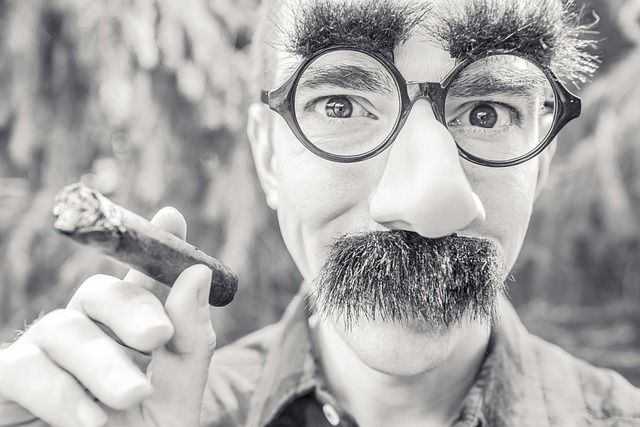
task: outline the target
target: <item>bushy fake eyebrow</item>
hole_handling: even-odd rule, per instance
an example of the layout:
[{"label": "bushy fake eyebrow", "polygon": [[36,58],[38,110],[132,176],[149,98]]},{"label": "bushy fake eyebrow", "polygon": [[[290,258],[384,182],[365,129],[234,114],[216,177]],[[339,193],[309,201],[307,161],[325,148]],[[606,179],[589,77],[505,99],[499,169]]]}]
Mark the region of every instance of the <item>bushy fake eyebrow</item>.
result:
[{"label": "bushy fake eyebrow", "polygon": [[336,65],[327,69],[307,70],[297,85],[299,89],[312,89],[324,86],[329,86],[360,91],[373,91],[383,94],[388,94],[393,92],[393,82],[383,73],[353,65]]},{"label": "bushy fake eyebrow", "polygon": [[555,43],[557,11],[553,9],[550,2],[545,0],[525,1],[474,0],[447,6],[440,5],[436,8],[425,1],[411,1],[395,2],[368,0],[360,0],[352,2],[331,2],[324,0],[315,0],[291,12],[295,18],[294,29],[287,34],[289,52],[306,58],[324,48],[337,45],[346,45],[381,52],[391,52],[405,41],[410,31],[420,24],[421,31],[426,35],[443,43],[443,47],[456,59],[466,55],[478,55],[494,50],[514,51],[534,56],[542,65],[547,65]]},{"label": "bushy fake eyebrow", "polygon": [[455,58],[480,56],[490,51],[500,50],[529,55],[543,66],[551,66],[559,77],[568,79],[576,83],[585,81],[596,69],[596,59],[587,49],[594,42],[577,37],[587,28],[580,25],[580,15],[572,10],[573,0],[470,0],[463,6],[456,0],[450,0],[449,7],[431,7],[426,0],[408,0],[401,2],[392,2],[373,0],[360,0],[344,3],[315,0],[297,9],[291,5],[294,24],[291,28],[275,25],[281,38],[279,45],[292,55],[307,58],[322,49],[340,44],[384,53],[391,52],[405,41],[414,29],[437,41]]},{"label": "bushy fake eyebrow", "polygon": [[419,0],[409,0],[402,2],[396,2],[369,0],[360,0],[342,3],[323,0],[315,0],[292,11],[295,21],[292,29],[284,30],[285,48],[291,54],[307,58],[325,48],[341,45],[359,48],[368,51],[390,53],[405,41],[410,31],[421,21],[430,8]]},{"label": "bushy fake eyebrow", "polygon": [[448,9],[438,15],[437,23],[431,33],[440,41],[453,58],[474,57],[493,51],[514,52],[530,56],[543,66],[549,65],[554,54],[561,26],[565,24],[562,20],[564,11],[557,6],[558,1],[540,0],[501,1],[495,0],[472,0],[459,7]]},{"label": "bushy fake eyebrow", "polygon": [[[577,86],[578,82],[584,83],[597,67],[597,58],[589,51],[594,42],[588,38],[582,40],[580,34],[593,28],[593,24],[581,25],[582,13],[576,9],[574,0],[471,0],[464,3],[463,7],[453,7],[449,12],[445,11],[438,16],[436,27],[432,32],[453,58],[472,57],[480,56],[487,52],[499,50],[527,55],[543,67],[550,67],[559,78],[571,81]],[[456,1],[444,4],[456,5]]]}]

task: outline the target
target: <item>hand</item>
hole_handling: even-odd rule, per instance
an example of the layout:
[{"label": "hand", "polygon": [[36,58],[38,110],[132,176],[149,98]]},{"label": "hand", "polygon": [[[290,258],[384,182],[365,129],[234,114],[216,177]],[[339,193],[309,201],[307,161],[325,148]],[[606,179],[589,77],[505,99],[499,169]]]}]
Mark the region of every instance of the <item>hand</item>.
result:
[{"label": "hand", "polygon": [[[104,275],[93,276],[80,287],[66,308],[46,314],[8,348],[0,350],[0,426],[37,426],[51,424],[55,426],[197,426],[211,357],[214,351],[216,339],[210,320],[208,297],[211,272],[206,266],[191,266],[181,274],[167,295],[168,288],[133,270],[122,280]],[[153,223],[182,238],[186,236],[186,225],[183,218],[175,209],[165,208],[154,217]]]}]

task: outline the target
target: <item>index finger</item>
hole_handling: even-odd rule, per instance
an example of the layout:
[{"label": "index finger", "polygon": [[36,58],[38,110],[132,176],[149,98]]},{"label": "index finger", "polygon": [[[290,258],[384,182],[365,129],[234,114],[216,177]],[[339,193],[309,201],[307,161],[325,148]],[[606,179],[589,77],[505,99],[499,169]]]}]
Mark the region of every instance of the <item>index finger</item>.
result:
[{"label": "index finger", "polygon": [[[158,211],[150,221],[152,224],[184,240],[186,239],[187,229],[186,221],[181,213],[176,209],[172,207],[164,207]],[[123,280],[127,282],[135,284],[151,291],[164,303],[170,290],[170,288],[134,269],[130,269]]]}]

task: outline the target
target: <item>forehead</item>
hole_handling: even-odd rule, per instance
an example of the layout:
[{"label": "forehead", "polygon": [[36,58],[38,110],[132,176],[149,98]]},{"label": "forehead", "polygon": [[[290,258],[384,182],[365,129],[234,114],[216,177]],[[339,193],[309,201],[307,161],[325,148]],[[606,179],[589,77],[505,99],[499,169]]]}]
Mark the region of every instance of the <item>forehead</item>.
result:
[{"label": "forehead", "polygon": [[531,55],[544,65],[548,64],[553,48],[555,7],[561,0],[330,0],[281,0],[278,12],[272,15],[273,26],[280,50],[299,58],[305,58],[324,48],[339,45],[346,45],[374,51],[391,52],[404,44],[409,37],[418,37],[442,48],[454,58],[477,55],[493,50],[508,50]]}]

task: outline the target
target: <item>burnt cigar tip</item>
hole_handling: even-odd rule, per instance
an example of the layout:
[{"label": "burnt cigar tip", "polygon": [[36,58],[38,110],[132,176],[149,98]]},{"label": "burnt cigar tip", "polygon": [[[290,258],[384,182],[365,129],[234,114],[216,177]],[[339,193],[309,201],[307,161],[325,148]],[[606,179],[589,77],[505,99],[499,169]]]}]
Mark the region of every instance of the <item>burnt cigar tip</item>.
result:
[{"label": "burnt cigar tip", "polygon": [[171,286],[181,271],[193,264],[202,263],[209,266],[215,273],[212,280],[209,300],[211,305],[224,306],[232,301],[237,289],[237,276],[220,261],[208,255],[189,243],[152,224],[145,218],[116,204],[92,188],[78,183],[65,187],[56,197],[53,212],[55,219],[53,226],[57,231],[78,243],[95,247],[106,255],[135,269],[160,282]]},{"label": "burnt cigar tip", "polygon": [[66,235],[91,231],[100,227],[113,232],[117,230],[121,223],[120,212],[112,202],[93,189],[80,183],[74,183],[66,187],[57,194],[53,211],[55,221],[53,226],[58,231]]}]

